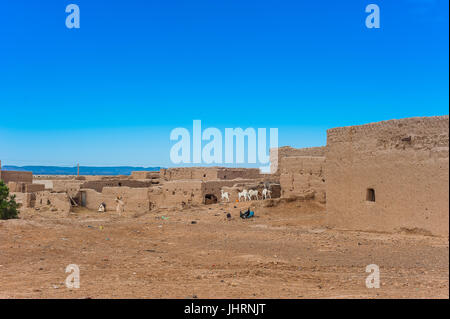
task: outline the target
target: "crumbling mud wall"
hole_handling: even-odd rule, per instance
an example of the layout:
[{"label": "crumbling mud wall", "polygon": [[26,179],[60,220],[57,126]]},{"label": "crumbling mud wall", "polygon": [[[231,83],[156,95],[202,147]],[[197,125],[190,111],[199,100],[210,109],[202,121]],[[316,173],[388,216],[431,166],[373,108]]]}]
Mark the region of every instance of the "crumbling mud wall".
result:
[{"label": "crumbling mud wall", "polygon": [[[79,186],[84,183],[90,181],[106,181],[127,180],[130,178],[127,176],[108,176],[86,175],[81,176],[71,175],[33,175],[33,184],[41,184],[45,185],[45,189],[49,190],[53,190],[57,192],[65,191],[65,189],[69,189],[72,194],[75,192],[76,187],[79,191]],[[109,186],[113,186],[112,184]]]},{"label": "crumbling mud wall", "polygon": [[217,172],[217,179],[220,180],[233,180],[241,178],[242,179],[254,179],[261,178],[260,168],[219,168]]},{"label": "crumbling mud wall", "polygon": [[[214,198],[216,198],[218,203],[222,201],[222,194],[221,190],[225,187],[231,187],[237,183],[236,181],[227,181],[217,180],[215,181],[208,181],[203,183],[202,186],[201,190],[203,195],[203,203],[206,204],[214,203]],[[230,198],[231,202],[232,198]]]},{"label": "crumbling mud wall", "polygon": [[[150,202],[148,196],[148,188],[115,187],[105,187],[102,192],[102,194],[110,199],[113,199],[115,204],[115,199],[119,196],[124,203],[124,211],[137,212],[146,212],[150,210]],[[115,209],[117,205],[109,205],[108,209],[112,208]],[[96,208],[98,210],[98,204]]]},{"label": "crumbling mud wall", "polygon": [[161,178],[163,178],[168,181],[181,180],[199,180],[203,181],[208,180],[217,180],[218,167],[178,167],[176,168],[161,169],[160,174]]},{"label": "crumbling mud wall", "polygon": [[25,191],[25,183],[13,182],[8,182],[7,185],[10,192],[17,192],[24,193]]},{"label": "crumbling mud wall", "polygon": [[120,187],[141,188],[145,188],[149,187],[153,185],[153,180],[143,181],[123,179],[118,179],[110,180],[104,179],[106,180],[93,180],[83,183],[80,187],[84,189],[92,189],[98,192],[102,192],[104,187]]},{"label": "crumbling mud wall", "polygon": [[328,130],[326,160],[326,184],[328,221],[329,226],[344,229],[393,232],[398,231],[418,232],[427,234],[448,236],[449,232],[449,119],[447,115],[438,117],[414,118],[387,121],[358,126],[336,128]]},{"label": "crumbling mud wall", "polygon": [[10,194],[15,196],[15,200],[20,206],[20,208],[29,208],[34,207],[36,195],[32,193],[16,192],[11,192]]},{"label": "crumbling mud wall", "polygon": [[36,184],[20,182],[11,182],[11,181],[7,183],[10,192],[11,192],[32,193],[45,190],[45,185],[41,184]]},{"label": "crumbling mud wall", "polygon": [[324,204],[326,200],[325,173],[325,157],[303,156],[289,156],[280,158],[280,167],[279,171],[280,175],[280,183],[282,192],[280,197],[289,197],[302,196],[306,194],[312,193],[314,199]]},{"label": "crumbling mud wall", "polygon": [[159,171],[135,171],[131,172],[131,179],[139,180],[154,179],[158,179],[160,176]]},{"label": "crumbling mud wall", "polygon": [[124,186],[120,187],[104,187],[100,193],[94,189],[81,189],[79,202],[89,209],[97,210],[101,203],[106,204],[106,211],[115,211],[117,206],[116,198],[121,197],[124,204],[124,212],[147,212],[159,208],[182,208],[190,205],[201,204],[203,200],[202,191],[202,181],[189,180],[185,181],[177,181],[167,182],[161,185],[139,188],[133,188]]},{"label": "crumbling mud wall", "polygon": [[3,180],[4,183],[7,184],[10,182],[18,182],[27,183],[31,184],[33,180],[33,176],[32,172],[20,171],[10,171],[0,170],[0,180]]},{"label": "crumbling mud wall", "polygon": [[282,159],[286,157],[300,156],[304,156],[321,157],[325,156],[325,151],[326,147],[321,147],[299,148],[293,148],[289,146],[284,146],[278,148],[276,153],[274,148],[270,150],[270,160],[271,164],[270,166],[271,174],[278,174],[279,176],[281,170],[283,169],[282,165]]},{"label": "crumbling mud wall", "polygon": [[53,180],[45,180],[35,179],[35,177],[33,177],[33,184],[40,184],[45,186],[43,187],[47,190],[52,190],[53,188]]},{"label": "crumbling mud wall", "polygon": [[81,205],[92,210],[98,210],[99,206],[104,203],[106,207],[106,211],[115,211],[117,206],[116,200],[119,196],[124,203],[124,212],[148,212],[150,209],[150,202],[148,196],[148,188],[114,187],[104,187],[101,193],[93,189],[81,189],[80,193],[84,193],[83,196],[84,200],[80,200]]},{"label": "crumbling mud wall", "polygon": [[45,190],[45,186],[40,184],[25,184],[24,188],[24,192],[27,193],[33,193],[43,191]]},{"label": "crumbling mud wall", "polygon": [[42,209],[46,208],[51,210],[60,212],[69,213],[72,206],[69,198],[66,193],[57,193],[47,191],[35,192],[35,198],[34,209]]},{"label": "crumbling mud wall", "polygon": [[73,198],[77,197],[81,188],[81,186],[85,183],[84,181],[74,180],[53,180],[52,183],[52,190],[55,192],[66,192],[69,196]]},{"label": "crumbling mud wall", "polygon": [[161,208],[174,207],[180,207],[182,208],[191,205],[195,205],[202,204],[203,200],[202,186],[203,182],[199,180],[181,180],[177,181],[167,182],[162,185],[162,190],[159,195],[153,194],[154,196],[150,197],[151,202]]},{"label": "crumbling mud wall", "polygon": [[254,179],[262,177],[258,168],[238,168],[216,167],[181,167],[177,168],[161,169],[160,173],[160,177],[168,181],[183,180],[199,180],[204,181],[227,180],[232,180],[240,178],[245,179]]}]

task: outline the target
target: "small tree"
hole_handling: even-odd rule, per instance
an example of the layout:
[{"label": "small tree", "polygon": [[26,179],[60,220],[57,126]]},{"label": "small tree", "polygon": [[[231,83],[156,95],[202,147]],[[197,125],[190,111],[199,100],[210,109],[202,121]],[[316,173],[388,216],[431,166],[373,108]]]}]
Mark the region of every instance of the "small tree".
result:
[{"label": "small tree", "polygon": [[3,181],[0,180],[0,219],[6,220],[7,219],[18,218],[18,206],[19,206],[15,201],[15,195],[9,195],[9,190],[8,188]]}]

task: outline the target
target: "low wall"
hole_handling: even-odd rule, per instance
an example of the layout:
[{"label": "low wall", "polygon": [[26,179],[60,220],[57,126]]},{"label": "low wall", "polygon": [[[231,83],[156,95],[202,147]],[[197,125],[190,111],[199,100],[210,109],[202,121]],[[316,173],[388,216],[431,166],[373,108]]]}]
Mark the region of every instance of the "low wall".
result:
[{"label": "low wall", "polygon": [[36,192],[45,191],[45,185],[39,184],[25,184],[25,192],[28,193],[32,193]]},{"label": "low wall", "polygon": [[6,185],[10,182],[15,182],[32,183],[33,179],[33,175],[32,172],[18,171],[10,171],[0,170],[0,179],[3,180]]},{"label": "low wall", "polygon": [[31,193],[32,193],[45,190],[45,186],[41,184],[31,184],[20,182],[9,182],[8,185],[9,191],[12,192]]},{"label": "low wall", "polygon": [[190,205],[201,204],[203,200],[202,192],[202,188],[203,182],[198,180],[181,180],[177,181],[167,182],[161,185],[161,193],[153,193],[153,196],[150,197],[150,200],[157,205],[159,202],[160,207],[184,207]]},{"label": "low wall", "polygon": [[299,148],[293,148],[289,146],[284,146],[277,149],[270,149],[270,153],[271,171],[272,174],[280,174],[280,172],[283,168],[283,164],[281,162],[284,157],[300,156],[321,157],[325,156],[326,147],[322,146],[321,147]]},{"label": "low wall", "polygon": [[148,198],[148,188],[113,187],[104,187],[101,193],[93,189],[81,189],[81,192],[84,192],[86,196],[86,200],[85,207],[92,210],[98,210],[99,207],[103,202],[106,206],[106,211],[115,211],[117,206],[116,198],[120,196],[124,204],[124,212],[146,212],[150,210],[150,202]]},{"label": "low wall", "polygon": [[118,187],[141,188],[147,188],[153,185],[153,183],[151,180],[147,181],[143,181],[123,179],[118,179],[116,180],[103,180],[87,181],[80,185],[80,188],[87,189],[92,189],[100,193],[101,193],[104,187]]},{"label": "low wall", "polygon": [[66,193],[55,193],[47,191],[40,192],[35,193],[36,198],[34,207],[40,209],[44,208],[48,208],[62,212],[68,213],[71,209],[71,205],[69,197]]},{"label": "low wall", "polygon": [[162,178],[168,181],[185,180],[198,180],[202,181],[211,180],[216,180],[217,176],[218,168],[216,167],[179,167],[175,168],[161,169],[160,174]]},{"label": "low wall", "polygon": [[30,193],[16,192],[11,192],[10,195],[14,195],[16,203],[20,204],[22,206],[20,207],[29,208],[34,206],[35,198],[35,194]]},{"label": "low wall", "polygon": [[155,179],[159,178],[160,174],[159,175],[159,171],[134,171],[132,172],[131,173],[131,178],[136,180]]},{"label": "low wall", "polygon": [[53,180],[43,180],[35,179],[35,177],[33,177],[33,184],[39,184],[44,185],[45,189],[48,190],[52,190],[53,188]]},{"label": "low wall", "polygon": [[281,159],[280,164],[280,183],[282,192],[281,197],[290,197],[301,196],[310,193],[314,193],[314,199],[324,204],[326,200],[325,166],[325,157],[299,156],[289,156]]}]

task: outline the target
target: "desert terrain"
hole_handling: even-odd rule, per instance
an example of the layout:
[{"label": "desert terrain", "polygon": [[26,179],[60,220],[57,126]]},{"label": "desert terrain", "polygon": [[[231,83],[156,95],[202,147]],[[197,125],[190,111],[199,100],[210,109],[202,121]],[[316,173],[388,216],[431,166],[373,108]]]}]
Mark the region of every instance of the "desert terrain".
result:
[{"label": "desert terrain", "polygon": [[[425,236],[417,233],[382,233],[336,230],[325,227],[326,206],[311,201],[278,199],[251,202],[256,217],[246,220],[239,218],[239,210],[245,210],[250,203],[224,203],[179,209],[162,209],[140,214],[125,212],[121,217],[115,212],[100,213],[78,207],[68,214],[59,214],[47,209],[27,209],[22,212],[19,219],[0,221],[0,298],[228,298],[449,298],[449,248],[448,237]],[[377,289],[366,289],[366,267],[370,264],[377,264],[380,268],[381,287]],[[66,270],[68,264],[77,264],[80,269],[80,289],[69,289],[65,286]]]}]

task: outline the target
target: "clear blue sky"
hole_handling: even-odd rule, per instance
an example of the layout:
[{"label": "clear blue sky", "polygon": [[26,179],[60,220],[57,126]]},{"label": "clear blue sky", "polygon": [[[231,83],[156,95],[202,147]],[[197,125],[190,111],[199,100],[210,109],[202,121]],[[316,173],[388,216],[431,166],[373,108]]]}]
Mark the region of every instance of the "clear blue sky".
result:
[{"label": "clear blue sky", "polygon": [[[4,164],[29,165],[132,165],[169,165],[170,131],[176,127],[191,128],[193,119],[201,119],[204,127],[279,127],[279,144],[300,147],[326,145],[326,129],[397,118],[448,114],[449,84],[448,0],[303,1],[299,0],[126,0],[82,0],[60,1],[2,0],[0,14],[0,158]],[[371,3],[379,4],[381,12],[381,29],[365,28],[365,6]],[[81,14],[81,29],[65,28],[65,6],[71,3],[79,4]]]}]

